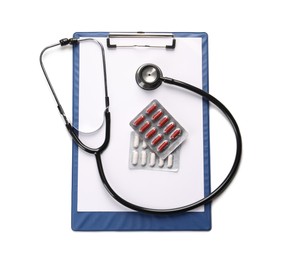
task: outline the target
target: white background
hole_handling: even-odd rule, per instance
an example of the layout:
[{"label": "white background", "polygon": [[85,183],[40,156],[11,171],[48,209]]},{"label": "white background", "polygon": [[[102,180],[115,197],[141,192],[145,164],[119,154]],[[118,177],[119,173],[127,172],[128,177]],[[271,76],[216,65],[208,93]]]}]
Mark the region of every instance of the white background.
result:
[{"label": "white background", "polygon": [[[0,5],[0,23],[2,35],[0,42],[1,93],[0,98],[1,125],[0,220],[0,259],[146,259],[210,259],[258,259],[283,259],[283,234],[284,230],[283,187],[284,183],[283,158],[284,134],[283,113],[283,76],[284,44],[283,27],[284,19],[281,1],[169,1],[96,1],[2,1]],[[239,123],[243,134],[244,148],[243,158],[239,173],[229,189],[222,197],[213,203],[213,229],[209,232],[143,232],[75,233],[70,229],[71,195],[71,141],[58,115],[56,107],[39,66],[38,57],[42,48],[65,36],[69,37],[76,31],[206,31],[209,35],[210,91],[225,103],[232,111]],[[224,176],[230,165],[233,155],[230,145],[234,145],[230,129],[213,108],[211,112],[212,169],[213,187]],[[47,64],[56,63],[49,70],[67,112],[71,112],[71,52],[67,49],[47,56]]]}]

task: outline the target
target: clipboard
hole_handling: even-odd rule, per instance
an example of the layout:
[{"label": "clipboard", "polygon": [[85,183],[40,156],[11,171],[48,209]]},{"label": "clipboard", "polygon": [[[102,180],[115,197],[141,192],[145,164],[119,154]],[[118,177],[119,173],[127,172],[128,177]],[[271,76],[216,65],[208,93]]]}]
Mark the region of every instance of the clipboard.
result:
[{"label": "clipboard", "polygon": [[[106,174],[114,188],[123,196],[139,204],[143,204],[149,207],[163,207],[168,208],[185,205],[200,199],[210,193],[210,153],[209,130],[209,109],[208,102],[186,92],[166,86],[161,87],[153,92],[139,89],[135,81],[135,70],[144,63],[153,63],[161,67],[165,75],[182,80],[208,91],[208,37],[206,33],[154,33],[150,34],[140,33],[113,34],[106,32],[80,32],[74,34],[74,38],[94,37],[104,45],[106,54],[107,73],[112,121],[111,138],[109,146],[102,156]],[[127,209],[110,197],[100,181],[94,157],[83,152],[73,142],[72,153],[72,230],[77,231],[140,231],[211,230],[211,204],[186,213],[174,215],[158,215],[144,214]],[[180,157],[181,165],[178,173],[165,173],[146,171],[134,171],[128,168],[129,146],[129,138],[131,131],[128,123],[141,109],[153,99],[158,99],[185,126],[189,133],[189,138],[181,148]],[[100,53],[92,44],[82,44],[73,46],[73,125],[84,132],[93,129],[99,129],[95,134],[79,136],[92,146],[96,147],[103,138],[103,110],[104,102],[103,83]]]}]

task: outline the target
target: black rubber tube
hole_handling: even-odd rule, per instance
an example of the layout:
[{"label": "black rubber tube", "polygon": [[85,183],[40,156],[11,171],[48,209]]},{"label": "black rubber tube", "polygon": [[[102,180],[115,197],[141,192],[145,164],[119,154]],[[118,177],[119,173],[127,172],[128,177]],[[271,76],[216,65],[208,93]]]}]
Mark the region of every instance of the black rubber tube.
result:
[{"label": "black rubber tube", "polygon": [[226,177],[220,185],[213,191],[207,196],[191,204],[180,207],[168,209],[159,209],[149,208],[137,205],[130,202],[119,196],[112,188],[107,179],[105,175],[101,158],[101,152],[95,153],[97,165],[101,180],[104,186],[111,196],[117,201],[123,205],[129,208],[139,212],[155,214],[165,214],[180,213],[189,211],[206,204],[210,202],[222,193],[229,185],[235,176],[237,172],[241,160],[242,148],[242,140],[240,131],[237,123],[233,116],[227,108],[217,99],[213,96],[203,90],[181,81],[176,80],[169,78],[160,78],[166,83],[171,84],[185,89],[193,92],[201,96],[215,105],[222,111],[229,121],[234,131],[236,139],[236,152],[234,162],[229,172]]},{"label": "black rubber tube", "polygon": [[[42,59],[44,52],[49,49],[61,45],[61,42],[44,48],[40,55],[40,64],[49,86],[55,99],[60,113],[63,117],[67,128],[75,143],[82,149],[87,152],[95,155],[98,169],[101,180],[106,189],[113,198],[123,205],[134,210],[145,213],[164,214],[185,212],[206,204],[206,203],[210,202],[222,193],[228,186],[236,175],[241,160],[242,148],[242,140],[240,131],[236,121],[230,112],[221,102],[211,95],[203,90],[186,83],[169,78],[163,77],[159,78],[166,83],[180,87],[193,92],[201,96],[215,105],[222,111],[229,121],[234,131],[236,139],[236,153],[234,162],[230,171],[222,183],[213,191],[207,196],[202,199],[188,205],[180,207],[168,209],[156,209],[140,206],[127,201],[118,195],[112,188],[105,175],[101,158],[101,154],[108,146],[110,139],[111,116],[108,109],[109,103],[109,99],[107,91],[105,56],[104,50],[102,44],[91,38],[86,39],[76,40],[76,41],[81,41],[94,40],[99,44],[102,50],[102,54],[104,70],[105,96],[106,107],[105,114],[106,123],[105,140],[103,144],[98,148],[91,148],[84,144],[79,138],[73,126],[69,123],[62,107],[46,72]],[[71,39],[70,38],[68,44],[71,44]]]}]

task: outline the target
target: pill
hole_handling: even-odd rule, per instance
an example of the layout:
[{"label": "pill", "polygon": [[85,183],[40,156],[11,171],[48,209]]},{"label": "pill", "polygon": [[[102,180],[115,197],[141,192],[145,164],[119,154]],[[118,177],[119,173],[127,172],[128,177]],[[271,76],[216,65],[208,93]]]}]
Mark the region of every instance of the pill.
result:
[{"label": "pill", "polygon": [[132,155],[132,165],[137,165],[138,161],[138,151],[137,150],[133,150]]},{"label": "pill", "polygon": [[142,148],[145,149],[147,148],[147,144],[144,140],[142,143]]},{"label": "pill", "polygon": [[156,160],[156,156],[155,153],[152,152],[150,155],[150,161],[149,165],[152,167],[156,166],[155,165]]},{"label": "pill", "polygon": [[163,138],[161,134],[158,135],[152,140],[151,145],[153,145],[153,146],[158,144],[162,139]]},{"label": "pill", "polygon": [[161,169],[164,165],[164,160],[161,158],[159,158],[159,162],[158,165]]},{"label": "pill", "polygon": [[157,131],[157,130],[154,126],[151,130],[150,129],[148,133],[146,133],[145,137],[146,139],[150,139]]},{"label": "pill", "polygon": [[167,159],[167,168],[172,168],[173,164],[173,154],[170,154]]},{"label": "pill", "polygon": [[134,136],[133,142],[133,146],[134,148],[138,148],[139,144],[139,137],[136,133]]},{"label": "pill", "polygon": [[141,153],[141,166],[145,166],[147,161],[147,154],[145,150],[144,149]]},{"label": "pill", "polygon": [[149,128],[151,124],[149,123],[151,122],[147,121],[140,127],[139,132],[141,132],[142,133]]},{"label": "pill", "polygon": [[154,121],[160,118],[163,114],[162,110],[160,109],[152,116],[152,120]]},{"label": "pill", "polygon": [[144,120],[146,118],[142,115],[139,116],[133,121],[133,125],[136,126],[140,125]]},{"label": "pill", "polygon": [[155,109],[156,111],[157,105],[155,102],[151,104],[146,110],[146,114],[150,115],[148,114],[151,114]]},{"label": "pill", "polygon": [[170,139],[173,140],[181,134],[181,130],[182,129],[178,128],[176,129],[175,129],[173,133],[170,135]]},{"label": "pill", "polygon": [[170,123],[165,127],[164,132],[165,134],[169,134],[175,127],[175,123],[172,122]]},{"label": "pill", "polygon": [[169,142],[166,140],[164,141],[158,146],[157,151],[160,152],[161,152],[168,146]]},{"label": "pill", "polygon": [[168,116],[164,116],[158,123],[159,128],[160,127],[163,127],[168,121],[169,120]]}]

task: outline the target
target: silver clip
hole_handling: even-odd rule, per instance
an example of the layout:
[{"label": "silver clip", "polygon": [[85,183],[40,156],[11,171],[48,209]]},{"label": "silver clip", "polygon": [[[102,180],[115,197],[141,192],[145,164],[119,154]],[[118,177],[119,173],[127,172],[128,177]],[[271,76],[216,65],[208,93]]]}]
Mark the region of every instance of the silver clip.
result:
[{"label": "silver clip", "polygon": [[[176,45],[176,40],[173,34],[171,33],[152,33],[139,32],[135,33],[109,33],[109,35],[107,38],[107,46],[108,48],[127,47],[140,47],[155,48],[159,48],[174,49]],[[156,45],[140,44],[120,45],[115,44],[111,43],[111,38],[172,38],[172,41],[171,45]]]}]

